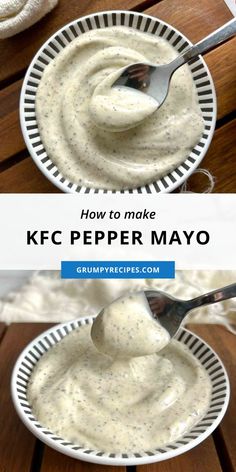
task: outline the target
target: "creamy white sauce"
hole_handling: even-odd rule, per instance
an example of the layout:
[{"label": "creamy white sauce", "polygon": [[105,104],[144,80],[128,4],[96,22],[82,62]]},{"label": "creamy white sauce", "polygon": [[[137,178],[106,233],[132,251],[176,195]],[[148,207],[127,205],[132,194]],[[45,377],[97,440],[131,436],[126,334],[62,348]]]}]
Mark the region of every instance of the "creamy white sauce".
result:
[{"label": "creamy white sauce", "polygon": [[138,125],[146,118],[156,111],[158,107],[157,101],[149,95],[128,87],[116,86],[112,87],[112,86],[120,75],[123,69],[119,69],[114,73],[109,74],[95,89],[90,102],[89,109],[91,117],[95,124],[103,129],[115,132],[125,131]]},{"label": "creamy white sauce", "polygon": [[107,307],[97,316],[92,328],[91,333],[92,340],[99,351],[114,358],[118,358],[143,356],[159,352],[164,346],[168,344],[170,337],[168,333],[158,322],[153,319],[148,303],[144,294],[141,292],[127,297],[118,299]]},{"label": "creamy white sauce", "polygon": [[88,32],[73,41],[57,55],[55,59],[46,67],[39,85],[36,97],[36,114],[42,140],[48,154],[64,176],[78,184],[96,188],[118,189],[134,188],[155,181],[183,162],[191,150],[200,139],[204,126],[191,73],[187,65],[180,68],[173,76],[168,97],[159,110],[154,99],[144,94],[122,88],[111,87],[121,68],[136,62],[149,62],[160,64],[169,62],[177,56],[176,51],[166,40],[125,27],[109,27]]},{"label": "creamy white sauce", "polygon": [[[97,350],[90,337],[90,325],[84,325],[71,333],[41,357],[35,368],[28,387],[28,398],[36,417],[42,425],[67,440],[88,448],[117,453],[140,452],[164,445],[179,438],[201,419],[209,406],[211,391],[210,381],[206,372],[199,362],[191,353],[187,347],[173,340],[156,355],[155,349],[161,349],[168,340],[164,330],[154,326],[146,305],[139,307],[144,301],[134,295],[122,305],[120,300],[110,309],[103,311],[105,332],[101,328],[101,322],[94,323],[93,338],[101,350],[110,354],[106,355]],[[112,335],[115,347],[109,342],[107,336],[112,334],[112,325],[108,313],[113,319],[113,328],[117,332]],[[125,356],[123,358],[120,346],[124,349]],[[135,335],[140,343],[139,348]],[[149,350],[148,339],[151,346]],[[136,357],[126,357],[132,355]]]}]

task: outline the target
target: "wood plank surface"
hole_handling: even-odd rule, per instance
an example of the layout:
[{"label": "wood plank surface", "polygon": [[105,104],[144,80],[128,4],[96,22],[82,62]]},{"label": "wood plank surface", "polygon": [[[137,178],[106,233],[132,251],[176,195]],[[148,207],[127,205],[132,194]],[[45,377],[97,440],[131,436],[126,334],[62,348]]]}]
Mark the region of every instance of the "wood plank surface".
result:
[{"label": "wood plank surface", "polygon": [[236,68],[235,61],[228,60],[231,57],[236,57],[236,37],[218,47],[204,56],[204,58],[208,66],[214,82],[217,98],[217,119],[221,119],[232,112],[236,109]]},{"label": "wood plank surface", "polygon": [[1,453],[0,468],[1,472],[31,472],[31,464],[35,442],[35,438],[25,427],[15,412],[11,398],[10,391],[10,380],[13,367],[18,356],[27,343],[40,333],[49,327],[49,324],[16,323],[9,327],[0,345],[0,394],[1,416],[0,441],[0,455]]},{"label": "wood plank surface", "polygon": [[107,472],[126,472],[126,467],[118,466],[107,466],[95,464],[79,461],[75,459],[65,456],[54,450],[50,448],[46,447],[45,450],[41,467],[40,472]]},{"label": "wood plank surface", "polygon": [[[236,168],[235,164],[236,142],[236,118],[216,131],[211,144],[209,150],[199,167],[209,170],[211,174],[215,177],[215,183],[214,192],[235,193],[236,191]],[[189,178],[188,185],[192,192],[202,192],[209,184],[208,179],[201,174],[197,173]]]},{"label": "wood plank surface", "polygon": [[6,329],[6,327],[5,323],[1,322],[0,323],[0,343],[2,339]]},{"label": "wood plank surface", "polygon": [[213,0],[215,1],[201,0],[196,1],[190,0],[179,0],[175,1],[171,0],[163,0],[145,11],[145,13],[155,16],[169,23],[178,29],[189,38],[192,42],[196,42],[209,34],[229,20],[232,19],[232,14],[223,0]]},{"label": "wood plank surface", "polygon": [[187,452],[177,457],[162,462],[140,466],[136,466],[136,472],[222,472],[221,466],[218,458],[214,443],[212,437],[210,437],[199,445]]},{"label": "wood plank surface", "polygon": [[25,148],[25,144],[23,138],[20,127],[19,114],[19,108],[20,92],[23,80],[20,80],[15,82],[11,85],[0,91],[0,141],[1,145],[0,162],[23,150]]},{"label": "wood plank surface", "polygon": [[101,11],[118,9],[134,9],[139,5],[146,2],[142,0],[126,0],[124,4],[124,0],[90,0],[84,1],[72,0],[68,1],[64,0],[60,0],[56,8],[49,13],[35,25],[11,38],[0,40],[0,55],[1,59],[0,66],[0,82],[7,79],[25,69],[29,64],[36,52],[47,39],[60,28],[67,23],[88,14]]},{"label": "wood plank surface", "polygon": [[229,376],[231,388],[231,395],[228,409],[220,425],[219,429],[221,434],[222,442],[218,444],[219,452],[223,454],[223,460],[225,464],[225,472],[229,472],[236,471],[236,439],[235,432],[236,410],[236,336],[225,329],[225,328],[217,326],[212,327],[211,325],[206,326],[202,325],[195,325],[193,324],[188,327],[190,329],[205,340],[216,352],[224,363]]},{"label": "wood plank surface", "polygon": [[55,186],[44,176],[30,157],[27,158],[11,167],[3,172],[0,173],[0,193],[57,193],[61,191]]}]

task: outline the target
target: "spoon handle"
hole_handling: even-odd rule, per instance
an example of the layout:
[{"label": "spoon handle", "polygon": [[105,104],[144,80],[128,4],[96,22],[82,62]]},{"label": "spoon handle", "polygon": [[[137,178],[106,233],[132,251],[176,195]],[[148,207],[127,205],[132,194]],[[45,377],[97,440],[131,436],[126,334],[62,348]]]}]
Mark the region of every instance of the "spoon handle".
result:
[{"label": "spoon handle", "polygon": [[213,304],[221,301],[235,297],[236,297],[236,283],[230,285],[213,291],[206,294],[193,299],[186,302],[187,308],[188,311],[198,307],[210,304]]},{"label": "spoon handle", "polygon": [[234,18],[228,22],[212,33],[194,45],[190,47],[173,61],[170,64],[173,71],[185,63],[188,62],[200,54],[202,54],[212,49],[220,43],[227,39],[236,34],[236,18]]},{"label": "spoon handle", "polygon": [[198,55],[208,51],[213,48],[220,43],[229,38],[235,34],[236,34],[236,19],[234,18],[228,22],[224,25],[197,43],[186,53],[191,55],[190,56],[187,60],[188,60]]}]

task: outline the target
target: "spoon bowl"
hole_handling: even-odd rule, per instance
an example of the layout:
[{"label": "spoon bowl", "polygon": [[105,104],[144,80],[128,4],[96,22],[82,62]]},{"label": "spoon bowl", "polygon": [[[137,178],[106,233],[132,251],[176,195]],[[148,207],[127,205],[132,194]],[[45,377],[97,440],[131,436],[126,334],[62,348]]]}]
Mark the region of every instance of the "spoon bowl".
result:
[{"label": "spoon bowl", "polygon": [[163,104],[168,94],[171,78],[173,74],[179,67],[195,58],[195,57],[212,49],[222,42],[236,34],[236,19],[234,18],[196,44],[187,48],[184,52],[171,62],[169,64],[159,65],[148,63],[134,63],[122,69],[121,74],[115,82],[114,81],[113,87],[126,87],[134,89],[141,92],[145,92],[156,100],[158,109]]},{"label": "spoon bowl", "polygon": [[199,307],[220,302],[224,300],[236,297],[236,283],[235,283],[228,286],[221,288],[187,301],[177,299],[164,292],[156,290],[148,290],[143,292],[146,298],[153,316],[167,331],[171,337],[175,336],[188,312]]}]

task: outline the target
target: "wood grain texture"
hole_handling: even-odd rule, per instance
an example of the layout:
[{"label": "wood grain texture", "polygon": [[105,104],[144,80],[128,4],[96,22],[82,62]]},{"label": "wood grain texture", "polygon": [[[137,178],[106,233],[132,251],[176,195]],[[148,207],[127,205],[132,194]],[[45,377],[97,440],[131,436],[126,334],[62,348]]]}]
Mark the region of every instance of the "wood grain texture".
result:
[{"label": "wood grain texture", "polygon": [[45,450],[40,472],[126,472],[126,467],[120,467],[99,465],[80,461],[63,455],[56,451],[50,448],[46,447]]},{"label": "wood grain texture", "polygon": [[[215,177],[215,183],[214,192],[225,193],[236,193],[236,168],[235,164],[236,142],[236,119],[231,121],[227,124],[216,130],[213,140],[207,153],[200,166],[201,167],[209,170],[211,174]],[[189,180],[189,188],[194,192],[202,192],[208,185],[208,180],[201,174],[198,173],[191,176]]]},{"label": "wood grain texture", "polygon": [[233,112],[236,108],[236,72],[235,61],[230,59],[236,56],[236,37],[235,37],[204,56],[204,58],[208,66],[214,82],[217,96],[217,118],[220,119]]},{"label": "wood grain texture", "polygon": [[143,0],[112,0],[89,0],[85,1],[71,0],[60,0],[56,8],[53,10],[37,23],[28,29],[11,38],[5,39],[0,41],[0,55],[1,59],[0,66],[0,82],[7,79],[25,69],[29,64],[36,52],[49,37],[65,24],[85,15],[101,11],[118,9],[133,9],[143,2]]},{"label": "wood grain texture", "polygon": [[170,0],[164,0],[145,11],[145,13],[155,16],[169,23],[178,29],[189,38],[192,42],[196,42],[209,34],[229,20],[232,19],[232,15],[230,11],[223,0],[213,0],[215,1],[201,0],[196,1],[188,0],[180,0],[176,1]]},{"label": "wood grain texture", "polygon": [[204,472],[222,472],[218,457],[212,437],[210,437],[202,443],[196,447],[189,451],[175,458],[171,459],[158,463],[150,464],[136,467],[136,472]]},{"label": "wood grain texture", "polygon": [[25,144],[23,138],[20,127],[19,114],[19,106],[20,92],[22,84],[22,80],[20,80],[7,87],[0,92],[0,139],[1,147],[0,158],[0,162],[21,151],[25,148]]},{"label": "wood grain texture", "polygon": [[5,323],[0,322],[0,343],[3,338],[4,332],[5,334],[6,327]]},{"label": "wood grain texture", "polygon": [[228,409],[219,427],[222,438],[221,450],[224,448],[228,455],[228,466],[226,463],[225,471],[227,472],[236,471],[236,447],[235,430],[236,408],[236,374],[235,376],[236,368],[236,336],[229,332],[225,328],[217,326],[211,327],[213,326],[193,325],[193,324],[188,327],[190,329],[205,340],[216,352],[224,363],[229,377],[231,388],[231,395]]},{"label": "wood grain texture", "polygon": [[0,173],[0,193],[61,193],[59,189],[52,184],[40,171],[34,163],[32,159],[29,157],[16,164],[3,172]]},{"label": "wood grain texture", "polygon": [[12,370],[15,362],[22,349],[37,335],[49,327],[48,324],[16,323],[10,326],[7,331],[0,345],[0,394],[1,416],[0,441],[0,455],[1,453],[0,468],[1,472],[30,472],[31,463],[35,441],[34,437],[25,427],[18,417],[14,409],[10,394],[10,382]]}]

